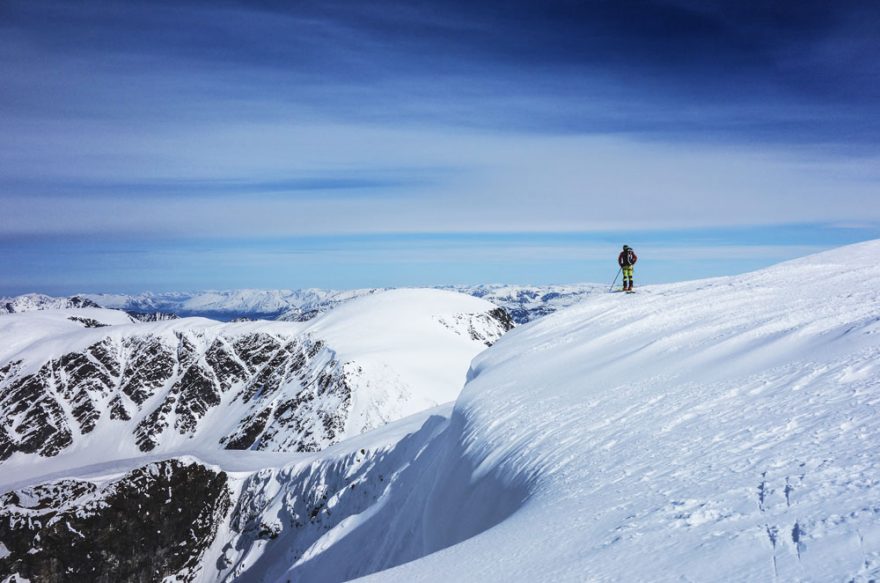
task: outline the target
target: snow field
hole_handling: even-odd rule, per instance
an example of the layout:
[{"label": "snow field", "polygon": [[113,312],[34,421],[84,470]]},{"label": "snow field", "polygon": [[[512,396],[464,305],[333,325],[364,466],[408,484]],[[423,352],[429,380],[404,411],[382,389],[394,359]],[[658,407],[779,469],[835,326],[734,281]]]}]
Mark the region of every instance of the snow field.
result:
[{"label": "snow field", "polygon": [[490,530],[446,550],[373,576],[375,580],[437,580],[440,571],[447,580],[534,581],[627,580],[868,580],[880,574],[880,455],[880,364],[880,243],[870,241],[742,276],[641,289],[635,296],[603,295],[514,331],[474,360],[469,382],[456,404],[455,415],[463,418],[461,458],[481,475],[511,476],[529,492],[524,506]]}]

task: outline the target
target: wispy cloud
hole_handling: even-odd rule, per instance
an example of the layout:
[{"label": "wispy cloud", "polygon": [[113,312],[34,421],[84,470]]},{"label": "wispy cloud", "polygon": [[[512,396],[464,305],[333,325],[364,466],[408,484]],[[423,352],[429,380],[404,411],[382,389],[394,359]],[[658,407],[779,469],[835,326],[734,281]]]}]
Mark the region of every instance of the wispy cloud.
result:
[{"label": "wispy cloud", "polygon": [[[880,219],[880,40],[875,32],[880,6],[865,2],[775,2],[771,4],[652,0],[641,2],[352,1],[280,2],[11,2],[0,3],[0,237],[15,241],[17,253],[41,237],[93,237],[118,250],[120,239],[136,234],[147,252],[167,253],[162,240],[186,240],[191,270],[201,259],[192,246],[218,235],[241,242],[276,237],[449,233],[468,241],[468,234],[611,232],[630,241],[651,230],[680,231],[679,244],[696,229],[714,229],[722,234],[703,247],[746,244],[743,251],[771,257],[776,246],[811,245],[794,239],[771,242],[758,253],[757,242],[725,228],[809,223],[875,225]],[[520,244],[521,264],[541,279],[571,279],[572,270],[551,256],[588,261],[583,246]],[[394,275],[386,262],[374,272],[350,266],[350,256],[324,252],[312,276],[347,278],[353,283]],[[272,251],[258,244],[245,261],[235,247],[223,247],[243,274],[264,277],[248,268]],[[407,253],[451,262],[456,254],[436,241]],[[501,262],[502,251],[483,240],[470,250],[471,256]],[[5,266],[9,276],[38,277],[22,258]],[[724,262],[732,271],[759,259],[737,255],[727,246]],[[104,261],[108,279],[130,277],[123,262]],[[88,262],[53,271],[71,279],[93,271]]]},{"label": "wispy cloud", "polygon": [[440,181],[442,170],[420,169],[408,169],[403,171],[380,171],[376,170],[346,171],[323,175],[307,175],[270,180],[238,179],[159,178],[122,181],[94,179],[83,179],[78,177],[49,179],[39,178],[0,181],[0,187],[18,197],[75,197],[78,202],[90,198],[125,197],[138,196],[150,199],[171,197],[204,198],[216,201],[241,195],[269,196],[319,193],[323,196],[357,196],[362,193],[384,196],[393,196],[402,189],[412,190],[432,186]]}]

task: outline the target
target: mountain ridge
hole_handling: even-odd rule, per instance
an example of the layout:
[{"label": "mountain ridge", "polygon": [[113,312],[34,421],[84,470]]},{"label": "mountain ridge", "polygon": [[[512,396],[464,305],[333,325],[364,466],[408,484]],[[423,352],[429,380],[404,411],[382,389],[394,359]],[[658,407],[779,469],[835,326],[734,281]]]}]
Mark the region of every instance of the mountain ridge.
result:
[{"label": "mountain ridge", "polygon": [[[59,307],[79,299],[88,301],[90,306],[124,310],[137,319],[148,321],[172,316],[183,317],[205,317],[222,321],[231,321],[242,318],[293,321],[307,321],[346,302],[365,296],[397,288],[368,288],[349,290],[329,290],[314,288],[295,290],[237,290],[190,292],[145,293],[133,295],[119,294],[79,294],[70,298],[59,298],[34,294],[0,299],[0,306],[8,306],[5,311],[10,312]],[[507,310],[516,324],[522,324],[576,303],[589,295],[607,291],[605,284],[578,284],[537,286],[501,284],[435,286],[419,289],[437,289],[462,293],[487,300]],[[26,299],[40,296],[41,301]]]}]

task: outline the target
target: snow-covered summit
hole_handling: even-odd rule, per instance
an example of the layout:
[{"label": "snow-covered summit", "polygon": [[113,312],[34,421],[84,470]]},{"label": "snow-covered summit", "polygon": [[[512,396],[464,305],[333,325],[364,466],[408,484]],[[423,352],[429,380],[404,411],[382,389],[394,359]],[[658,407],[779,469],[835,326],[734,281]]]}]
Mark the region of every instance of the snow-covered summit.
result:
[{"label": "snow-covered summit", "polygon": [[100,307],[97,303],[84,296],[58,297],[54,297],[43,294],[33,293],[7,298],[0,298],[0,314],[9,313],[16,313],[30,311],[52,309],[91,308],[96,308]]}]

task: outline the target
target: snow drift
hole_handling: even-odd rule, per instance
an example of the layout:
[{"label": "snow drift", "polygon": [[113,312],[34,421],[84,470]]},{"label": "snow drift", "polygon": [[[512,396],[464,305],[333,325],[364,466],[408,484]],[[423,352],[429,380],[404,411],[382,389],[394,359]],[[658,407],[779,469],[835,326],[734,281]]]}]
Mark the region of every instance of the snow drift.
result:
[{"label": "snow drift", "polygon": [[[523,506],[492,528],[460,544],[373,576],[373,580],[578,580],[871,580],[880,575],[880,456],[880,291],[880,242],[874,241],[835,250],[742,276],[644,288],[632,297],[609,293],[515,331],[476,359],[453,416],[454,463],[437,472],[437,483],[422,485],[442,496],[447,477],[471,467],[474,482],[489,476],[528,492]],[[466,498],[446,503],[445,511],[420,517],[423,531],[459,517]]]}]

